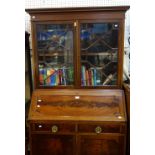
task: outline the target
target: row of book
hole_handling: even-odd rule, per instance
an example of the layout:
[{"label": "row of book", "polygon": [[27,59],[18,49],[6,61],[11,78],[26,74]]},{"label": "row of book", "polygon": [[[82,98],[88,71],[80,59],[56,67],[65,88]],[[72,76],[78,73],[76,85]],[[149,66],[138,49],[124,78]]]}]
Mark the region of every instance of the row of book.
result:
[{"label": "row of book", "polygon": [[40,85],[47,86],[51,86],[66,85],[72,85],[74,80],[73,73],[73,67],[67,67],[69,68],[64,67],[60,68],[50,68],[43,67],[39,68],[39,79]]},{"label": "row of book", "polygon": [[82,66],[81,69],[82,82],[82,86],[94,86],[101,85],[102,79],[102,75],[100,70],[95,68],[90,68],[88,69],[84,66]]}]

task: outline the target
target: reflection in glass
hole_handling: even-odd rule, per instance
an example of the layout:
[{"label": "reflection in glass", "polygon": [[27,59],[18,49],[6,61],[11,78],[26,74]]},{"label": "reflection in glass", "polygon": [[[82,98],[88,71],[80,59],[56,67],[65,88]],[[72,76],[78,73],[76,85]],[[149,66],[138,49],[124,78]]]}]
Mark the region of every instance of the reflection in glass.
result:
[{"label": "reflection in glass", "polygon": [[38,61],[39,73],[39,82],[41,86],[47,86],[68,85],[73,85],[74,83],[73,61],[73,29],[71,24],[38,24],[37,27],[37,43],[38,57],[39,63]]},{"label": "reflection in glass", "polygon": [[85,23],[81,24],[81,37],[80,35],[81,41],[81,85],[84,86],[95,86],[112,85],[116,85],[117,79],[117,63],[118,43],[118,31],[119,25],[116,23]]}]

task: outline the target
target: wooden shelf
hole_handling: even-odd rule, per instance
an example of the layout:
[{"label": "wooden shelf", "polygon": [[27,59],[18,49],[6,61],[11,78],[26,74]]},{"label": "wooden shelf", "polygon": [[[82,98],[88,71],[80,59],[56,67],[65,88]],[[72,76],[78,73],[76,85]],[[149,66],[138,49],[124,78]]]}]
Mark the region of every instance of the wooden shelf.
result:
[{"label": "wooden shelf", "polygon": [[118,54],[116,53],[112,52],[114,53],[106,52],[88,52],[90,53],[86,52],[88,53],[84,52],[86,53],[82,52],[81,55],[84,56],[103,56],[112,55],[110,54],[114,55]]},{"label": "wooden shelf", "polygon": [[[112,55],[116,55],[117,53],[103,52],[95,52],[97,53],[93,52],[91,53],[81,53],[81,56],[108,56],[109,54],[109,57],[112,53]],[[39,56],[63,56],[68,55],[66,53],[62,52],[54,52],[52,53],[39,53]],[[71,57],[74,55],[69,54],[70,57],[71,55]]]},{"label": "wooden shelf", "polygon": [[72,57],[74,55],[70,55],[69,53],[69,55],[62,53],[44,53],[46,54],[42,53],[44,54],[40,54],[38,55],[43,57],[46,56],[63,56],[67,55],[67,57]]}]

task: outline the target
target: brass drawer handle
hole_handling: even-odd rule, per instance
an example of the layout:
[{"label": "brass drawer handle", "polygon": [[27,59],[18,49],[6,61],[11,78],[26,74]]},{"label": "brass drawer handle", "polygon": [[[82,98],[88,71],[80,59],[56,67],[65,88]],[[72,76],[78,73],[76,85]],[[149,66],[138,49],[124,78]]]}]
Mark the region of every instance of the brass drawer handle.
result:
[{"label": "brass drawer handle", "polygon": [[51,127],[52,133],[54,133],[58,132],[58,126],[54,125]]},{"label": "brass drawer handle", "polygon": [[101,133],[102,132],[102,128],[99,126],[98,125],[95,129],[96,134],[97,133]]}]

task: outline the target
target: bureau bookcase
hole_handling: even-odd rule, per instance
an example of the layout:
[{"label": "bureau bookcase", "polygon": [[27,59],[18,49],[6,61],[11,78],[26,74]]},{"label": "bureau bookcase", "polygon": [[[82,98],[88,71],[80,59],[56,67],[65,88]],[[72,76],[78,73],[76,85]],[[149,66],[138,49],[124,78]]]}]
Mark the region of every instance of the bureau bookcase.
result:
[{"label": "bureau bookcase", "polygon": [[122,88],[124,40],[124,25],[125,13],[129,8],[129,6],[117,6],[117,7],[61,8],[55,8],[25,9],[31,15],[31,20],[33,63],[34,87],[28,119],[30,127],[30,149],[31,155],[125,155],[126,147],[126,136],[127,132],[126,123],[127,122],[126,115],[125,101],[124,92]]}]

